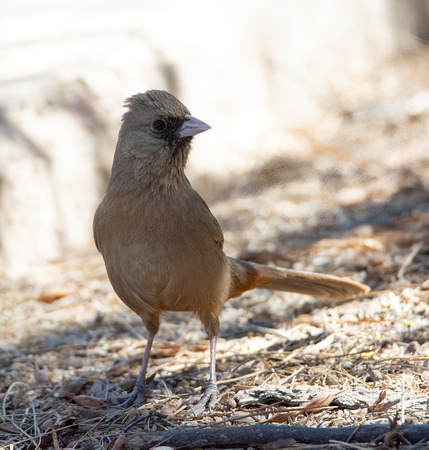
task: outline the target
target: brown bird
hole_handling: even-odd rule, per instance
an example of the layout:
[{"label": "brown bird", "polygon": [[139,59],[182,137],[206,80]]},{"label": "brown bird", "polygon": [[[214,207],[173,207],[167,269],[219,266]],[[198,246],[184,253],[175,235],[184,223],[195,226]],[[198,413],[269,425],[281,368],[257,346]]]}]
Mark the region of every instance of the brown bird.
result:
[{"label": "brown bird", "polygon": [[210,377],[203,395],[194,410],[199,410],[207,405],[212,410],[216,401],[216,341],[219,331],[219,316],[225,302],[251,289],[260,288],[294,292],[328,299],[345,299],[366,293],[369,289],[365,285],[349,280],[327,275],[271,267],[227,257],[223,251],[223,234],[219,224],[200,195],[193,189],[185,174],[185,168],[193,136],[210,129],[209,125],[192,116],[186,107],[172,95],[164,91],[151,90],[128,98],[124,104],[129,110],[124,114],[114,158],[111,176],[105,195],[95,214],[94,223],[94,234],[96,246],[103,256],[110,281],[119,298],[140,316],[149,334],[140,372],[133,393],[122,402],[123,407],[142,404],[147,395],[146,374],[152,342],[159,328],[161,314],[166,311],[190,311],[199,317],[210,339]]}]

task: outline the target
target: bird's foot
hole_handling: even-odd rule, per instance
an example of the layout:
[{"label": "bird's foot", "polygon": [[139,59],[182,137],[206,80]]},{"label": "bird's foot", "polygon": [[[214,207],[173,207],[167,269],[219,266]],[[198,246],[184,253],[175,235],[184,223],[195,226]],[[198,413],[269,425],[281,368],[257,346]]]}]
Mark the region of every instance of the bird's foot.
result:
[{"label": "bird's foot", "polygon": [[214,409],[216,402],[218,390],[215,382],[209,381],[206,386],[204,392],[197,403],[193,405],[187,415],[198,416],[205,410],[206,406],[210,412]]},{"label": "bird's foot", "polygon": [[136,385],[134,389],[130,395],[125,397],[116,397],[117,407],[122,408],[128,408],[132,406],[135,407],[140,407],[144,403],[147,398],[149,392],[146,386],[138,386]]}]

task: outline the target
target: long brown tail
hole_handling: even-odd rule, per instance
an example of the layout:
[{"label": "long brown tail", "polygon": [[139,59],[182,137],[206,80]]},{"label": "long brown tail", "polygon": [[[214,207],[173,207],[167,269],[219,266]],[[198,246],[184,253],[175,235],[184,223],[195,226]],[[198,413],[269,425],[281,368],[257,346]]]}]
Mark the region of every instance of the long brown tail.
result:
[{"label": "long brown tail", "polygon": [[365,294],[369,291],[369,287],[360,283],[344,278],[328,275],[267,266],[257,264],[228,257],[230,264],[232,276],[232,283],[230,297],[236,297],[249,290],[256,288],[276,290],[292,292],[333,300],[346,299]]}]

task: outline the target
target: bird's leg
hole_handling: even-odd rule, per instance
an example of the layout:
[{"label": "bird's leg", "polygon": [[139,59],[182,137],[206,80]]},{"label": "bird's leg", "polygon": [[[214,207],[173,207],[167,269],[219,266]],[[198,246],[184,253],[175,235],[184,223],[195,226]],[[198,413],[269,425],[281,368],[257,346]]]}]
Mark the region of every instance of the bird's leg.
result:
[{"label": "bird's leg", "polygon": [[149,359],[154,336],[153,334],[149,333],[148,336],[147,343],[144,354],[139,374],[134,388],[132,392],[128,397],[122,398],[118,398],[119,403],[120,401],[119,407],[127,408],[133,405],[136,406],[141,406],[146,399],[148,390],[146,383],[146,376]]},{"label": "bird's leg", "polygon": [[217,393],[218,393],[216,381],[216,350],[217,336],[215,335],[210,337],[210,375],[203,394],[201,398],[195,406],[193,406],[190,412],[195,415],[199,415],[199,414],[207,405],[210,412],[213,409],[216,403]]}]

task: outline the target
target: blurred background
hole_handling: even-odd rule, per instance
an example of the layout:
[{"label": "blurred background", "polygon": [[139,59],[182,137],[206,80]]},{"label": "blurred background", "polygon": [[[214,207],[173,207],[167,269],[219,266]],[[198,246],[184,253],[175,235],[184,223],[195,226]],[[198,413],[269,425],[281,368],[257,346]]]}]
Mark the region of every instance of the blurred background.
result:
[{"label": "blurred background", "polygon": [[[429,0],[333,0],[201,1],[91,0],[84,1],[18,0],[1,5],[0,53],[0,273],[4,280],[33,275],[44,262],[93,252],[92,218],[107,183],[125,97],[151,88],[164,89],[177,96],[195,116],[210,124],[213,129],[195,139],[188,170],[191,181],[207,200],[226,231],[227,251],[237,254],[265,249],[277,251],[269,242],[284,242],[294,233],[317,235],[323,227],[363,231],[362,227],[411,213],[417,206],[424,209],[428,206],[429,102]],[[282,246],[285,253],[294,249]]]}]

